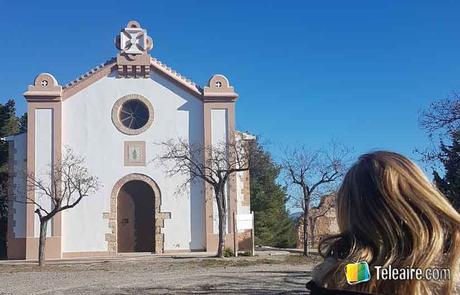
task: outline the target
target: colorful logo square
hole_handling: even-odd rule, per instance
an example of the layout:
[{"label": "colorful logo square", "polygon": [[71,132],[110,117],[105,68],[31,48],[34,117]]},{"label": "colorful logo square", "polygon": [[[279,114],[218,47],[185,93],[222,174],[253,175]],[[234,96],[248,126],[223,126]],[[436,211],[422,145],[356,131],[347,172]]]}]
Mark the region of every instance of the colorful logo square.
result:
[{"label": "colorful logo square", "polygon": [[368,281],[371,279],[368,263],[364,261],[359,262],[347,264],[345,268],[346,276],[346,277],[348,284],[352,285]]}]

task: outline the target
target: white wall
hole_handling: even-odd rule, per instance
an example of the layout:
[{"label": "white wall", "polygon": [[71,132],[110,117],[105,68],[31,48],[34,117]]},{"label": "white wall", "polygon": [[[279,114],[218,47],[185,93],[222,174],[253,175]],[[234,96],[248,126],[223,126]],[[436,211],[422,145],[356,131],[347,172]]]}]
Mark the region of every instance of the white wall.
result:
[{"label": "white wall", "polygon": [[27,148],[26,141],[27,137],[26,133],[25,133],[14,136],[14,147],[15,151],[14,158],[14,170],[13,183],[14,187],[15,197],[18,202],[14,202],[13,205],[14,218],[13,229],[16,238],[24,238],[26,235],[26,206],[24,202],[26,201],[26,181],[25,177],[26,173],[26,162]]},{"label": "white wall", "polygon": [[[52,166],[53,152],[53,109],[36,109],[35,112],[35,178],[43,182],[43,184],[46,188],[50,187],[51,180],[50,179]],[[39,190],[35,190],[35,201],[43,208],[49,212],[52,206],[50,197]],[[34,225],[34,236],[38,238],[40,233],[40,222],[38,216],[34,214],[35,218]],[[47,236],[50,236],[52,227],[51,224],[48,224],[47,231]]]},{"label": "white wall", "polygon": [[[228,125],[227,127],[228,118],[227,109],[211,109],[211,146],[219,148],[219,145],[225,145],[227,141],[227,133]],[[219,231],[218,226],[219,218],[217,202],[213,193],[213,233],[218,235]],[[224,192],[227,196],[227,185],[224,190]],[[228,231],[229,223],[227,220],[227,233]],[[229,207],[227,201],[227,213]]]},{"label": "white wall", "polygon": [[[153,71],[150,79],[119,79],[113,75],[100,80],[63,102],[63,145],[67,145],[87,159],[87,165],[91,173],[99,177],[104,187],[95,195],[83,200],[80,205],[62,214],[63,230],[62,244],[63,252],[86,251],[107,251],[107,243],[104,235],[110,232],[107,220],[103,219],[103,212],[110,212],[109,201],[113,186],[121,178],[131,173],[144,173],[156,181],[162,193],[161,211],[171,212],[171,219],[165,221],[165,250],[184,249],[205,249],[204,234],[204,197],[202,184],[195,184],[185,192],[177,193],[177,187],[185,180],[179,176],[171,178],[166,176],[162,168],[150,162],[146,167],[125,167],[123,159],[123,141],[146,141],[146,161],[152,160],[160,152],[160,146],[153,144],[172,138],[180,137],[201,143],[203,142],[203,107],[201,101]],[[131,136],[120,133],[113,124],[111,118],[112,107],[117,100],[126,94],[140,94],[149,99],[154,109],[154,119],[151,128],[138,135]]]}]

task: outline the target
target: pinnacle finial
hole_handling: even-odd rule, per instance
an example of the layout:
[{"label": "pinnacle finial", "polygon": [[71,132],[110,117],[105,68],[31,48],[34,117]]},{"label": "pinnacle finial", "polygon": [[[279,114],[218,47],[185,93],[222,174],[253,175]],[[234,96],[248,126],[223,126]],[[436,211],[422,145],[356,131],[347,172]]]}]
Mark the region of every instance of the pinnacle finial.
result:
[{"label": "pinnacle finial", "polygon": [[117,48],[122,52],[119,53],[124,53],[132,55],[137,55],[145,53],[149,51],[153,48],[153,42],[151,37],[147,35],[147,31],[141,27],[137,21],[131,20],[124,29],[121,30],[120,34],[116,37],[115,42]]}]

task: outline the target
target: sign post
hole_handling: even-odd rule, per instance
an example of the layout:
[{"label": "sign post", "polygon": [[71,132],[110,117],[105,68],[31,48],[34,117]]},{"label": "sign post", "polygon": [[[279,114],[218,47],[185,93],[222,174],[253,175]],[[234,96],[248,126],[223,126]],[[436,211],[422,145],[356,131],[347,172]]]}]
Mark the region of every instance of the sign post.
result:
[{"label": "sign post", "polygon": [[[236,237],[237,232],[241,230],[251,230],[251,255],[253,256],[255,255],[254,242],[254,213],[252,210],[250,214],[242,214],[234,215],[234,224],[237,227],[234,226],[234,237]],[[237,243],[235,239],[235,244],[234,248],[236,249],[237,247],[236,243]]]},{"label": "sign post", "polygon": [[255,230],[254,221],[254,211],[251,211],[252,218],[252,222],[251,237],[251,241],[252,247],[251,252],[251,256],[255,256],[255,237],[254,228]]},{"label": "sign post", "polygon": [[237,225],[237,221],[236,214],[237,213],[233,212],[233,226],[234,248],[234,257],[238,257],[238,240],[237,236],[238,234]]}]

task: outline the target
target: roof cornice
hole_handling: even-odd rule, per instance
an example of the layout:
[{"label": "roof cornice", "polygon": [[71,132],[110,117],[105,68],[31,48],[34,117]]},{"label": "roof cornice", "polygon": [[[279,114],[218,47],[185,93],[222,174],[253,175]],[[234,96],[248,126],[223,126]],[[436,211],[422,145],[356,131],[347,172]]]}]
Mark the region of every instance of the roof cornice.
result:
[{"label": "roof cornice", "polygon": [[201,98],[203,94],[202,88],[192,81],[176,71],[169,67],[168,66],[157,59],[153,57],[151,59],[151,69],[155,70],[167,76],[182,86],[189,90],[193,93]]},{"label": "roof cornice", "polygon": [[80,76],[76,79],[66,84],[63,88],[62,98],[64,100],[70,97],[104,77],[108,76],[115,69],[116,63],[116,58],[111,58],[105,62],[91,69],[91,70]]},{"label": "roof cornice", "polygon": [[62,87],[58,85],[54,77],[42,76],[49,80],[50,84],[57,85],[52,89],[49,87],[43,87],[37,84],[41,81],[35,80],[35,85],[29,87],[29,90],[23,94],[29,100],[37,99],[41,96],[41,99],[51,100],[60,99],[65,100],[91,85],[102,78],[109,76],[114,71],[118,79],[141,79],[150,78],[151,71],[156,71],[204,102],[234,102],[239,96],[230,85],[228,79],[222,75],[213,75],[208,82],[208,85],[203,88],[157,59],[153,57],[147,52],[153,48],[153,40],[147,35],[147,31],[141,28],[138,22],[134,21],[130,21],[126,28],[122,29],[120,34],[116,37],[115,42],[116,46],[120,50],[116,57],[112,58],[90,70]]}]

